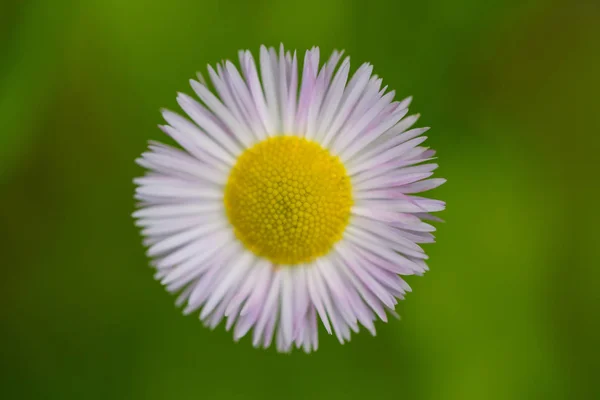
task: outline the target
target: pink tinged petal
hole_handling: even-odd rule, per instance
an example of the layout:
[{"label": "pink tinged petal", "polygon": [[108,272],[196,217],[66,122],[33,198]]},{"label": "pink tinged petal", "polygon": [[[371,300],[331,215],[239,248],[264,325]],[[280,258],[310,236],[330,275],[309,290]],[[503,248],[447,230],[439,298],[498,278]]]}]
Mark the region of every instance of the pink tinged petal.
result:
[{"label": "pink tinged petal", "polygon": [[316,282],[319,278],[316,276],[317,272],[313,269],[309,269],[306,271],[307,277],[308,291],[311,300],[318,313],[321,320],[327,331],[331,336],[332,333],[331,326],[326,314],[325,309],[319,288]]},{"label": "pink tinged petal", "polygon": [[[226,108],[228,113],[228,118],[237,119],[238,123],[242,121],[242,117],[240,111],[234,101],[233,96],[228,85],[227,85],[223,76],[223,70],[221,65],[217,65],[217,72],[212,66],[208,65],[207,68],[208,72],[214,87],[220,99],[220,101],[215,95],[215,99],[209,99],[210,103],[206,103],[208,107],[212,109],[214,113],[213,105]],[[208,88],[207,84],[203,84],[202,87]],[[194,81],[190,81],[191,84]],[[203,97],[199,95],[202,99]]]},{"label": "pink tinged petal", "polygon": [[[425,179],[432,175],[432,171],[427,171],[427,168],[423,168],[420,172],[408,173],[398,172],[394,175],[387,175],[356,183],[353,182],[353,187],[354,193],[367,192],[371,190],[384,190],[395,191],[395,188]],[[435,164],[428,164],[427,166],[432,169],[434,169],[438,166]]]},{"label": "pink tinged petal", "polygon": [[257,318],[262,307],[269,288],[271,287],[271,282],[273,278],[273,268],[271,264],[268,264],[262,267],[260,272],[260,276],[257,280],[256,284],[246,302],[240,311],[240,315],[243,316],[247,314],[255,314]]},{"label": "pink tinged petal", "polygon": [[285,342],[284,334],[282,330],[281,325],[278,330],[277,337],[277,350],[281,353],[287,353],[291,352],[293,344],[293,342],[289,343]]},{"label": "pink tinged petal", "polygon": [[184,217],[192,217],[196,215],[213,212],[221,211],[223,206],[220,202],[214,201],[216,202],[210,202],[194,204],[161,205],[144,207],[136,211],[131,215],[135,218],[161,218]]},{"label": "pink tinged petal", "polygon": [[323,138],[322,145],[326,148],[350,116],[351,112],[358,102],[362,94],[364,93],[371,76],[373,68],[370,64],[364,63],[356,72],[350,81],[344,92],[344,97],[342,103],[338,112],[336,113],[335,118],[328,129],[327,135]]},{"label": "pink tinged petal", "polygon": [[213,187],[204,187],[200,185],[195,187],[189,184],[187,185],[178,185],[142,186],[136,188],[136,194],[144,196],[149,200],[152,199],[156,201],[163,199],[192,200],[191,199],[202,201],[203,200],[218,200],[223,198],[223,191]]},{"label": "pink tinged petal", "polygon": [[244,61],[242,62],[242,70],[247,83],[259,116],[265,130],[261,136],[261,140],[266,139],[268,133],[274,133],[275,128],[271,120],[261,84],[259,79],[255,61],[249,51],[244,51]]},{"label": "pink tinged petal", "polygon": [[[421,233],[426,236],[429,235],[429,232],[433,232],[437,229],[435,227],[425,222],[421,222],[410,224],[399,221],[391,222],[391,225],[399,229],[411,231]],[[409,214],[400,214],[403,215],[411,215]]]},{"label": "pink tinged petal", "polygon": [[[242,144],[247,143],[252,139],[252,135],[246,126],[240,122],[238,118],[232,114],[231,109],[223,105],[215,95],[205,86],[194,80],[190,80],[190,84],[195,93],[214,114],[219,118],[223,125],[227,127],[232,135]],[[212,75],[215,75],[214,79],[218,79],[215,74],[213,68],[208,68]]]},{"label": "pink tinged petal", "polygon": [[303,329],[299,329],[301,330],[297,330],[294,336],[294,344],[296,348],[301,348],[303,344],[304,338],[304,334],[305,330]]},{"label": "pink tinged petal", "polygon": [[289,347],[286,347],[284,337],[283,339],[283,334],[281,325],[279,325],[276,335],[276,348],[279,353],[285,353],[289,351]]},{"label": "pink tinged petal", "polygon": [[359,119],[363,117],[363,114],[374,106],[382,96],[385,90],[381,91],[380,92],[382,81],[383,80],[376,75],[372,75],[365,91],[357,104],[353,109],[347,121],[343,126],[348,127],[354,125]]},{"label": "pink tinged petal", "polygon": [[326,286],[338,311],[343,318],[346,324],[356,331],[358,329],[357,324],[357,319],[353,312],[349,302],[346,283],[343,277],[339,275],[332,261],[326,258],[318,260],[316,267],[321,275]]},{"label": "pink tinged petal", "polygon": [[400,194],[400,195],[393,197],[381,199],[382,198],[368,199],[355,199],[355,203],[358,207],[365,208],[370,208],[375,207],[384,210],[405,213],[421,213],[426,211],[415,202],[408,199],[406,195]]},{"label": "pink tinged petal", "polygon": [[[167,285],[181,278],[199,270],[206,260],[208,260],[228,244],[227,240],[231,238],[227,236],[228,232],[223,232],[206,239],[194,246],[188,246],[185,251],[189,253],[177,257],[183,258],[184,262],[172,268],[169,273],[162,281],[163,285]],[[159,261],[159,268],[161,264],[171,268],[172,261],[166,258]]]},{"label": "pink tinged petal", "polygon": [[404,132],[414,125],[420,117],[420,114],[414,114],[416,115],[412,115],[405,118],[401,121],[394,127],[394,131],[398,133],[402,133]]},{"label": "pink tinged petal", "polygon": [[442,178],[431,179],[425,180],[402,186],[401,191],[404,193],[417,193],[426,191],[431,190],[438,187],[446,182],[446,179]]},{"label": "pink tinged petal", "polygon": [[[264,331],[262,347],[266,349],[266,348],[270,347],[275,331],[275,327],[277,316],[278,315],[275,313],[268,316],[268,320]],[[260,344],[259,343],[254,346],[259,348]],[[275,308],[275,312],[278,310]]]},{"label": "pink tinged petal", "polygon": [[[345,128],[340,135],[338,140],[333,144],[332,149],[333,153],[342,157],[347,147],[359,137],[373,120],[377,118],[380,113],[389,105],[395,93],[392,91],[382,97],[367,110],[362,115],[360,119],[354,123],[345,125]],[[345,161],[347,158],[343,158]]]},{"label": "pink tinged petal", "polygon": [[317,77],[311,101],[310,102],[308,108],[307,122],[306,126],[305,135],[306,139],[311,140],[315,138],[317,126],[317,121],[321,106],[321,105],[326,89],[325,78],[322,70]]},{"label": "pink tinged petal", "polygon": [[[433,160],[431,159],[419,159],[405,160],[401,159],[396,161],[390,161],[379,165],[379,166],[363,171],[352,177],[353,183],[357,183],[376,178],[381,177],[385,175],[390,175],[395,174],[400,172],[398,169]],[[413,149],[422,152],[426,150],[423,148],[417,148]]]},{"label": "pink tinged petal", "polygon": [[[319,269],[317,266],[317,270],[314,275],[314,282],[319,295],[323,302],[325,310],[333,326],[334,332],[342,345],[346,336],[349,336],[349,332],[347,325],[342,321],[336,306],[332,301],[330,294],[325,284],[322,274],[319,273]],[[317,259],[316,263],[321,263],[323,260]],[[348,333],[346,333],[347,329]]]},{"label": "pink tinged petal", "polygon": [[437,151],[433,150],[428,149],[423,153],[422,157],[425,158],[430,158],[435,156],[436,152]]},{"label": "pink tinged petal", "polygon": [[[376,246],[371,242],[366,242],[358,237],[353,235],[347,235],[347,240],[356,247],[369,252],[385,260],[390,263],[407,268],[409,268],[415,273],[422,271],[417,263],[413,260],[400,254],[389,247],[381,245],[380,240]],[[346,251],[354,253],[351,249]]]},{"label": "pink tinged petal", "polygon": [[[175,293],[179,291],[186,286],[195,285],[200,277],[210,268],[211,268],[212,264],[208,262],[203,263],[205,264],[199,266],[191,272],[175,281],[172,282],[166,286],[166,290],[170,293]],[[156,277],[158,281],[162,281],[167,274],[171,271],[167,269],[159,270],[159,272],[163,273],[163,278]]]},{"label": "pink tinged petal", "polygon": [[185,217],[157,220],[144,220],[139,222],[145,223],[148,225],[141,230],[142,235],[147,236],[175,234],[209,222],[213,222],[221,217],[213,213],[194,217]]},{"label": "pink tinged petal", "polygon": [[412,275],[422,271],[419,264],[407,257],[399,256],[402,258],[397,258],[396,262],[392,262],[377,255],[372,252],[367,251],[357,246],[352,246],[352,250],[357,257],[364,259],[364,262],[386,270],[395,274],[406,275]]},{"label": "pink tinged petal", "polygon": [[398,174],[403,175],[432,172],[438,168],[438,164],[434,163],[428,163],[430,164],[425,164],[408,167],[400,169],[397,172]]},{"label": "pink tinged petal", "polygon": [[438,200],[429,199],[421,197],[415,196],[406,196],[408,201],[410,201],[417,205],[423,212],[436,212],[441,211],[445,209],[445,202]]},{"label": "pink tinged petal", "polygon": [[161,280],[169,272],[164,270],[158,270],[154,275],[154,279],[159,280]]},{"label": "pink tinged petal", "polygon": [[150,140],[148,143],[148,147],[151,151],[152,154],[157,154],[162,156],[185,161],[186,164],[190,164],[199,165],[205,168],[207,167],[219,169],[218,166],[214,165],[213,164],[214,159],[211,159],[209,163],[196,157],[192,154],[186,151],[173,147],[154,141]]},{"label": "pink tinged petal", "polygon": [[403,298],[404,293],[402,280],[397,274],[382,268],[378,268],[376,264],[371,263],[367,258],[361,256],[357,249],[351,247],[346,250],[355,258],[356,262],[348,266],[371,293],[372,292],[383,304],[388,309],[393,310],[398,300],[393,296]]},{"label": "pink tinged petal", "polygon": [[400,213],[393,211],[369,208],[354,206],[350,212],[354,215],[359,216],[386,223],[399,227],[416,231],[429,232],[436,231],[434,226],[424,223],[417,217],[411,214]]},{"label": "pink tinged petal", "polygon": [[[417,128],[405,132],[401,130],[403,121],[400,121],[397,125],[387,131],[355,157],[356,162],[361,162],[369,159],[375,154],[377,154],[406,142],[410,140],[418,137],[429,130],[429,127]],[[411,158],[408,153],[402,157],[405,158]]]},{"label": "pink tinged petal", "polygon": [[363,162],[349,163],[349,174],[352,176],[364,171],[380,166],[390,161],[397,161],[401,160],[413,149],[427,139],[427,137],[419,137],[392,148],[390,148],[378,154],[374,154],[371,158]]},{"label": "pink tinged petal", "polygon": [[303,322],[305,327],[302,332],[301,337],[299,341],[302,348],[307,354],[311,351],[312,343],[311,345],[312,335],[312,329],[310,328],[311,324],[311,313],[309,312],[305,318]]},{"label": "pink tinged petal", "polygon": [[[400,132],[400,128],[398,128],[402,121],[379,138],[377,145],[380,146],[393,147],[406,142],[410,140],[420,136],[426,132],[429,131],[430,127],[425,127],[412,129],[407,131]],[[359,156],[363,158],[363,155]]]},{"label": "pink tinged petal", "polygon": [[423,232],[412,232],[408,229],[395,225],[393,226],[400,231],[402,236],[411,241],[415,243],[435,243],[435,237],[431,233]]},{"label": "pink tinged petal", "polygon": [[255,320],[253,315],[248,315],[244,316],[240,316],[237,320],[235,324],[234,332],[233,337],[234,335],[234,342],[236,342],[246,335],[252,326],[254,324]]},{"label": "pink tinged petal", "polygon": [[260,65],[263,88],[266,96],[266,101],[270,119],[273,129],[270,133],[271,136],[278,134],[281,128],[277,100],[276,83],[278,78],[276,72],[273,68],[273,63],[271,59],[271,55],[265,46],[261,46],[260,51]]},{"label": "pink tinged petal", "polygon": [[219,305],[208,318],[204,320],[205,325],[210,329],[213,330],[220,324],[224,317],[225,302],[227,302],[232,295],[232,293],[228,293],[227,296]]},{"label": "pink tinged petal", "polygon": [[[209,66],[209,72],[216,88],[218,83],[223,93],[219,92],[223,101],[224,105],[231,113],[237,123],[242,126],[246,130],[232,132],[232,134],[238,134],[241,132],[243,136],[238,139],[248,141],[252,144],[257,136],[252,135],[253,125],[253,115],[250,108],[245,108],[244,102],[242,98],[243,94],[247,92],[245,83],[241,78],[235,67],[229,60],[217,65],[217,73]],[[238,80],[234,79],[238,76]],[[247,143],[245,147],[249,147]],[[230,66],[228,69],[228,63]]]},{"label": "pink tinged petal", "polygon": [[[158,269],[175,267],[181,263],[186,263],[179,266],[187,265],[187,261],[192,258],[201,253],[207,256],[212,253],[211,250],[215,243],[221,243],[226,240],[231,240],[233,235],[227,227],[214,224],[208,224],[199,227],[204,229],[200,235],[193,240],[182,246],[177,246],[176,250],[166,255],[156,263]],[[161,240],[157,245],[163,242]]]},{"label": "pink tinged petal", "polygon": [[270,268],[269,264],[266,260],[258,259],[256,263],[252,268],[246,279],[243,282],[240,288],[232,299],[225,311],[225,316],[235,316],[239,311],[246,300],[252,292],[260,279],[266,277],[265,272],[266,269]]},{"label": "pink tinged petal", "polygon": [[158,236],[154,237],[151,237],[143,238],[143,243],[144,247],[149,247],[163,239],[164,239],[164,237]]},{"label": "pink tinged petal", "polygon": [[307,331],[310,335],[310,340],[313,352],[318,349],[318,336],[317,321],[317,317],[316,312],[314,307],[311,307],[309,311],[308,318],[308,325],[309,329]]},{"label": "pink tinged petal", "polygon": [[393,309],[395,304],[393,297],[388,290],[387,290],[368,273],[364,265],[361,265],[360,261],[355,264],[349,264],[348,266],[354,273],[372,293],[376,295],[379,300],[387,307]]},{"label": "pink tinged petal", "polygon": [[415,213],[413,215],[421,219],[430,221],[443,223],[445,221],[444,220],[438,217],[431,215],[427,213]]},{"label": "pink tinged petal", "polygon": [[[200,162],[209,165],[214,168],[223,171],[229,171],[231,167],[231,164],[222,160],[213,154],[208,150],[202,147],[202,140],[207,138],[199,138],[194,135],[190,135],[179,131],[171,126],[165,125],[159,125],[158,127],[166,134],[172,138],[177,142],[192,156]],[[148,168],[146,165],[142,165],[146,168]]]},{"label": "pink tinged petal", "polygon": [[414,97],[410,96],[404,99],[400,102],[399,107],[403,109],[409,107]]},{"label": "pink tinged petal", "polygon": [[293,273],[290,268],[283,267],[280,271],[281,277],[281,295],[280,322],[282,334],[282,338],[285,346],[289,346],[293,341],[294,301],[293,303],[294,295],[294,288]]},{"label": "pink tinged petal", "polygon": [[404,299],[405,292],[404,289],[403,281],[398,275],[372,265],[363,262],[364,270],[373,278],[380,284],[394,297],[400,299]]},{"label": "pink tinged petal", "polygon": [[147,255],[151,257],[162,254],[188,243],[208,233],[218,229],[223,226],[223,221],[219,221],[206,226],[202,226],[187,230],[175,235],[169,237],[154,245],[147,251]]},{"label": "pink tinged petal", "polygon": [[187,306],[183,311],[185,315],[188,315],[202,307],[212,291],[215,284],[219,278],[224,277],[227,272],[228,268],[220,268],[216,266],[211,266],[206,273],[200,276],[189,298]]},{"label": "pink tinged petal", "polygon": [[188,299],[188,298],[194,287],[193,283],[183,290],[177,298],[175,303],[176,307],[181,307]]},{"label": "pink tinged petal", "polygon": [[355,261],[349,258],[346,246],[345,246],[339,242],[335,250],[348,268],[342,270],[365,302],[377,315],[382,321],[387,322],[387,317],[381,302],[376,297],[373,293],[369,291],[353,272],[349,266],[356,263]]},{"label": "pink tinged petal", "polygon": [[[220,188],[224,184],[216,184],[206,179],[201,179],[183,175],[178,176],[176,175],[171,175],[160,172],[147,172],[144,176],[140,177],[134,178],[133,183],[139,187],[158,187],[165,186],[163,187],[183,188],[183,189],[200,184],[213,188],[215,187]],[[214,177],[216,181],[219,178]]]},{"label": "pink tinged petal", "polygon": [[204,320],[205,324],[211,329],[215,329],[225,317],[224,311],[229,303],[236,293],[234,289],[227,292],[224,298],[215,309],[209,317]]},{"label": "pink tinged petal", "polygon": [[282,121],[281,128],[285,134],[285,122],[287,111],[288,89],[288,81],[287,76],[288,74],[283,45],[282,43],[280,47],[278,67],[279,73],[278,90],[279,110],[280,110],[279,119]]},{"label": "pink tinged petal", "polygon": [[[191,181],[202,181],[220,186],[223,186],[227,180],[227,174],[217,169],[190,158],[186,159],[182,157],[176,158],[152,152],[142,154],[142,159],[136,160],[139,165],[158,172],[152,174],[153,178],[159,175],[166,177],[177,178],[187,183]],[[152,179],[144,178],[135,178],[134,183],[141,185],[148,181],[152,181]]]},{"label": "pink tinged petal", "polygon": [[261,339],[264,339],[263,334],[266,336],[272,334],[273,326],[269,322],[270,319],[274,321],[278,313],[278,304],[280,296],[281,276],[278,271],[273,271],[273,278],[259,318],[255,326],[253,334],[253,344],[256,348],[259,344]]},{"label": "pink tinged petal", "polygon": [[340,315],[336,311],[334,306],[331,311],[332,313],[330,317],[334,330],[340,344],[344,344],[345,342],[350,340],[350,328],[342,320]]},{"label": "pink tinged petal", "polygon": [[332,256],[334,269],[337,273],[340,279],[344,279],[344,284],[346,288],[346,296],[352,309],[352,313],[361,324],[374,336],[376,332],[373,322],[373,314],[361,298],[352,283],[345,279],[346,275],[343,270],[347,268],[344,262],[334,251]]},{"label": "pink tinged petal", "polygon": [[348,77],[350,66],[350,60],[348,56],[338,70],[327,92],[319,117],[319,122],[316,129],[317,133],[315,139],[323,144],[323,139],[325,138],[332,121],[340,105],[340,101],[342,98]]},{"label": "pink tinged petal", "polygon": [[267,262],[263,260],[259,260],[257,264],[253,266],[245,280],[242,283],[239,289],[228,304],[224,313],[228,318],[226,328],[229,331],[238,317],[240,309],[250,294],[261,275],[260,269],[267,267]]},{"label": "pink tinged petal", "polygon": [[264,304],[268,291],[271,286],[271,281],[273,276],[271,263],[263,266],[252,292],[246,301],[234,328],[234,340],[237,341],[246,334],[253,325],[254,325],[261,314],[260,313],[264,308]]},{"label": "pink tinged petal", "polygon": [[213,117],[210,112],[189,96],[182,93],[178,93],[177,100],[179,105],[194,122],[202,129],[217,143],[225,149],[232,155],[237,157],[243,150],[241,146],[230,137],[229,133],[225,131]]},{"label": "pink tinged petal", "polygon": [[292,62],[290,69],[291,74],[286,107],[286,111],[284,115],[284,131],[289,134],[296,134],[295,129],[295,117],[297,110],[298,80],[298,62],[296,52],[294,52]]},{"label": "pink tinged petal", "polygon": [[293,301],[294,315],[293,313],[294,329],[293,337],[298,337],[302,336],[302,333],[305,328],[304,323],[309,306],[309,297],[306,278],[306,272],[304,267],[298,267],[293,269],[292,274],[293,274],[292,281],[294,286],[293,291],[294,296]]},{"label": "pink tinged petal", "polygon": [[[181,273],[176,279],[165,284],[168,291],[172,293],[179,291],[182,288],[192,282],[198,282],[203,275],[216,266],[224,265],[236,251],[240,251],[236,244],[230,243],[220,247],[218,251],[212,253],[209,257],[198,263],[193,263],[193,268],[189,269],[185,273]],[[163,270],[168,274],[160,281],[163,282],[173,273],[173,270]]]},{"label": "pink tinged petal", "polygon": [[[162,115],[172,128],[189,137],[196,147],[199,148],[228,165],[233,166],[235,162],[235,158],[222,147],[216,143],[196,126],[192,123],[184,118],[168,110],[163,110]],[[168,134],[170,134],[170,130],[165,128]]]},{"label": "pink tinged petal", "polygon": [[381,117],[381,120],[376,124],[367,128],[366,132],[343,151],[339,153],[342,161],[346,161],[358,154],[367,146],[398,122],[407,113],[407,109],[401,110],[403,109],[398,110],[397,104],[394,111],[389,116]]},{"label": "pink tinged petal", "polygon": [[309,106],[314,91],[316,80],[316,69],[312,67],[313,51],[309,49],[305,54],[300,93],[297,112],[295,120],[295,130],[299,135],[303,136],[304,130],[305,132]]},{"label": "pink tinged petal", "polygon": [[[359,191],[354,193],[353,197],[356,202],[380,200],[387,201],[393,201],[397,200],[402,201],[406,196],[399,187],[391,187],[388,189],[372,189]],[[419,211],[419,207],[415,205],[413,206],[409,206],[409,209],[402,209],[397,211],[409,212],[413,209]],[[423,179],[422,177],[426,178],[432,175],[432,173],[427,174],[419,174],[419,178],[415,180]],[[386,184],[390,186],[396,184],[396,182]],[[410,179],[414,179],[414,177],[410,177]],[[381,186],[387,186],[385,184]]]},{"label": "pink tinged petal", "polygon": [[323,69],[325,80],[326,87],[330,87],[330,81],[334,71],[339,61],[343,55],[344,51],[340,51],[334,50],[332,54],[329,59],[323,67]]},{"label": "pink tinged petal", "polygon": [[239,283],[245,276],[255,259],[254,255],[251,252],[245,251],[233,263],[224,279],[219,282],[208,299],[200,315],[201,320],[202,319],[206,318],[214,309],[228,292],[237,290]]},{"label": "pink tinged petal", "polygon": [[401,231],[375,221],[364,219],[357,217],[353,223],[354,226],[348,226],[347,233],[352,235],[357,238],[373,243],[375,245],[386,245],[393,249],[402,253],[413,257],[427,259],[428,257],[420,246],[402,236]]},{"label": "pink tinged petal", "polygon": [[214,257],[206,266],[206,272],[197,277],[194,289],[191,293],[189,298],[187,307],[184,310],[184,314],[189,314],[197,310],[206,300],[213,291],[216,283],[218,283],[230,270],[230,265],[228,261],[238,254],[241,250],[238,244],[236,249],[224,254],[222,253],[218,256]]},{"label": "pink tinged petal", "polygon": [[292,69],[293,68],[291,56],[289,52],[285,53],[283,46],[281,43],[280,47],[278,67],[279,73],[278,91],[279,103],[279,118],[281,122],[280,128],[284,134],[290,134],[293,123],[293,119],[296,111],[295,108],[295,98],[297,88],[291,88],[293,73],[296,76],[294,85],[297,85],[297,71],[293,72]]},{"label": "pink tinged petal", "polygon": [[240,110],[241,116],[238,121],[245,123],[253,135],[240,137],[246,147],[250,147],[255,141],[255,139],[261,140],[266,137],[261,120],[246,83],[232,62],[227,61],[225,64],[225,71],[223,71],[223,79],[230,89],[234,100]]}]

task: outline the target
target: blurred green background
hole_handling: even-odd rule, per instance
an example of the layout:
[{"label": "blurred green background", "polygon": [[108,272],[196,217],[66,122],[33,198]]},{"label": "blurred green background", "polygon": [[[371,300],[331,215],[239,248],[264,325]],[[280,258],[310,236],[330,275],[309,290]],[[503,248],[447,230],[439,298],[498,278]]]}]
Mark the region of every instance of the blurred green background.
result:
[{"label": "blurred green background", "polygon": [[[600,254],[597,239],[599,184],[600,5],[598,1],[358,0],[257,1],[3,0],[0,4],[0,151],[1,303],[0,397],[6,399],[377,399],[600,399],[600,294]],[[325,55],[335,48],[345,48],[355,67],[367,60],[399,96],[415,95],[412,111],[423,113],[419,125],[431,127],[429,144],[438,151],[441,175],[449,182],[431,194],[448,202],[435,244],[429,246],[431,272],[408,280],[414,290],[398,308],[403,320],[379,325],[377,338],[363,331],[344,346],[322,333],[319,352],[309,355],[297,351],[290,355],[254,349],[247,338],[236,345],[221,326],[211,333],[192,316],[183,317],[163,288],[154,281],[130,215],[134,207],[132,178],[142,172],[132,161],[145,149],[147,139],[165,139],[156,126],[161,120],[159,107],[176,108],[175,91],[192,92],[187,82],[197,71],[224,58],[235,59],[240,47],[256,51],[262,43],[276,46],[281,42],[300,51],[318,44]]]}]

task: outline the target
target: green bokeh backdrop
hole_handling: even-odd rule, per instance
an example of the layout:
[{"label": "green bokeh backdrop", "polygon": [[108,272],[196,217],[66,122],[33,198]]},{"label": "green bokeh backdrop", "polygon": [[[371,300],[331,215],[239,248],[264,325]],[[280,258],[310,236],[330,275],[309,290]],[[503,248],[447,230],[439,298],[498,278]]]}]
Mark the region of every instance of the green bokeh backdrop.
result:
[{"label": "green bokeh backdrop", "polygon": [[[0,246],[2,271],[0,313],[0,397],[4,399],[402,399],[600,399],[600,319],[598,222],[599,179],[600,7],[598,1],[490,0],[361,1],[331,0],[279,1],[5,0],[0,3]],[[423,277],[409,277],[413,292],[397,308],[403,320],[379,325],[375,339],[363,331],[343,347],[323,333],[318,353],[285,355],[254,349],[247,339],[235,344],[222,327],[209,332],[193,316],[183,317],[171,298],[154,279],[130,216],[134,206],[132,178],[142,172],[132,161],[145,149],[147,139],[161,139],[159,107],[176,108],[175,91],[191,92],[187,82],[201,68],[225,58],[234,59],[240,47],[256,51],[261,43],[277,46],[280,42],[299,51],[318,44],[324,53],[343,47],[356,65],[367,60],[399,96],[415,95],[412,109],[423,114],[419,124],[431,127],[429,144],[439,152],[439,174],[449,182],[431,195],[448,201],[436,244],[428,246],[431,271]]]}]

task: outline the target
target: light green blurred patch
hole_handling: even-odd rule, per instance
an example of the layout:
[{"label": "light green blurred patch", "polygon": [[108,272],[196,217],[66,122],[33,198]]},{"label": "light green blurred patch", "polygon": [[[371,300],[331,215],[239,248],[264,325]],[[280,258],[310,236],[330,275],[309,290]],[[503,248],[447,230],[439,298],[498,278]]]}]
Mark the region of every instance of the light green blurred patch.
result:
[{"label": "light green blurred patch", "polygon": [[5,28],[9,39],[5,44],[0,62],[0,116],[4,125],[0,134],[0,182],[6,181],[11,173],[30,154],[29,150],[41,125],[47,117],[46,112],[48,104],[62,84],[55,78],[63,64],[64,50],[62,43],[69,33],[69,26],[72,22],[73,9],[64,3],[53,3],[41,1],[32,1],[27,4],[15,6],[14,16],[17,21],[10,21],[11,29]]}]

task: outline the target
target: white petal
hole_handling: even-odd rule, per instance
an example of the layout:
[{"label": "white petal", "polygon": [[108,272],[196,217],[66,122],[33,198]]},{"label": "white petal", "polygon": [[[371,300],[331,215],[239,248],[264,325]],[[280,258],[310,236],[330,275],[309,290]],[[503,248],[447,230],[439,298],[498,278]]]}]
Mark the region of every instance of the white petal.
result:
[{"label": "white petal", "polygon": [[330,323],[326,314],[321,294],[317,285],[316,280],[319,279],[316,275],[317,273],[313,268],[306,270],[307,280],[307,284],[309,295],[313,304],[317,311],[325,328],[330,335],[332,332]]},{"label": "white petal", "polygon": [[278,271],[274,271],[272,280],[265,300],[260,315],[253,332],[253,345],[258,346],[263,335],[263,334],[268,335],[269,333],[267,323],[270,317],[272,317],[277,313],[278,307],[278,302],[280,294],[281,276]]},{"label": "white petal", "polygon": [[[239,142],[233,140],[229,133],[210,112],[189,96],[180,92],[177,97],[178,104],[197,125],[217,143],[218,143],[231,154],[236,157],[240,155],[243,149]],[[238,136],[239,139],[242,140],[242,136]]]},{"label": "white petal", "polygon": [[293,341],[293,317],[294,309],[293,311],[294,285],[293,278],[294,278],[292,270],[288,267],[283,267],[280,272],[282,281],[281,296],[281,321],[280,321],[284,344],[289,347]]},{"label": "white petal", "polygon": [[[216,143],[191,122],[176,114],[167,110],[163,110],[163,117],[171,126],[173,128],[185,135],[187,135],[186,144],[188,140],[196,146],[188,145],[190,149],[199,148],[206,152],[210,155],[231,166],[235,163],[234,157],[226,151],[220,145]],[[168,134],[170,130],[165,128]]]},{"label": "white petal", "polygon": [[266,101],[272,127],[273,130],[268,133],[271,135],[277,134],[281,128],[279,121],[279,116],[276,89],[277,85],[276,84],[278,78],[276,72],[273,68],[273,64],[269,52],[265,46],[261,46],[260,51],[260,63],[261,75],[265,96],[266,94]]},{"label": "white petal", "polygon": [[324,100],[322,108],[319,117],[319,122],[316,128],[317,130],[316,140],[322,143],[330,126],[335,114],[339,107],[344,91],[349,73],[350,65],[349,57],[347,57],[342,64],[335,76]]}]

